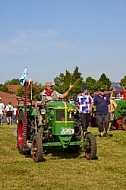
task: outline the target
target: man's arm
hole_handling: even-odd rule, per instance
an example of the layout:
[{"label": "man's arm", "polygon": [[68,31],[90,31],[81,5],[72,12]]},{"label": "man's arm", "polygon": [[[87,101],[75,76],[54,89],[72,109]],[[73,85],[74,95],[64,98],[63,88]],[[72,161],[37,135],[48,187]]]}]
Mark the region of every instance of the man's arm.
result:
[{"label": "man's arm", "polygon": [[117,107],[117,104],[113,99],[114,111]]},{"label": "man's arm", "polygon": [[61,98],[65,98],[69,93],[73,87],[75,85],[70,84],[69,88],[66,92],[62,94]]}]

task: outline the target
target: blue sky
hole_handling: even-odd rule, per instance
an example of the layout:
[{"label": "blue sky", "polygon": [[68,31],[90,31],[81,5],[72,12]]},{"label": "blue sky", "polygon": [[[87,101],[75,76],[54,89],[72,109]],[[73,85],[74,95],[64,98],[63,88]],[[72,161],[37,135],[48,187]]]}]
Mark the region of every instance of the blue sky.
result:
[{"label": "blue sky", "polygon": [[23,71],[27,66],[28,70],[28,78],[43,84],[47,81],[53,82],[55,77],[59,76],[60,73],[65,73],[68,69],[72,74],[76,66],[78,66],[84,80],[89,76],[98,80],[103,72],[112,81],[118,81],[126,75],[126,0],[1,0],[0,3],[0,83],[3,83],[14,78],[20,78]]}]

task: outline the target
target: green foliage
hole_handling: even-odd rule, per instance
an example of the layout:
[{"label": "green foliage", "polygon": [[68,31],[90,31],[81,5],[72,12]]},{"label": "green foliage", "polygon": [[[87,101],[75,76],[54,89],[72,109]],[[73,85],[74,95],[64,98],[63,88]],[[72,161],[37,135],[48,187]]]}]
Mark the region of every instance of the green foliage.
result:
[{"label": "green foliage", "polygon": [[[42,84],[41,84],[37,82],[34,82],[33,80],[32,87],[32,98],[33,100],[37,100],[37,96],[42,92],[44,88],[43,88]],[[29,90],[31,93],[31,88],[29,88]],[[29,93],[29,94],[30,94],[30,93]]]},{"label": "green foliage", "polygon": [[15,79],[15,78],[11,80],[7,80],[5,83],[5,85],[19,85],[20,84],[19,79]]},{"label": "green foliage", "polygon": [[[60,93],[64,93],[69,87],[70,83],[75,85],[74,86],[74,87],[70,92],[68,96],[70,97],[74,97],[79,93],[81,92],[81,89],[83,85],[87,85],[89,87],[90,91],[89,91],[92,96],[94,93],[94,92],[98,91],[99,88],[102,87],[106,90],[110,90],[111,86],[111,82],[109,78],[103,73],[101,75],[99,79],[100,80],[97,80],[91,77],[90,76],[85,79],[85,82],[84,80],[80,71],[79,73],[79,68],[76,66],[74,69],[73,73],[72,73],[67,70],[66,69],[65,73],[60,73],[59,76],[55,77],[54,80],[54,90],[56,90]],[[37,95],[43,90],[43,85],[36,82],[33,82],[32,89],[32,96],[33,100],[35,100],[37,99]],[[8,92],[7,84],[8,85],[20,84],[19,81],[19,79],[13,79],[5,82],[5,84],[0,84],[0,91],[7,92]],[[18,90],[16,94],[18,96],[24,97],[24,87],[21,86]],[[126,89],[126,76],[123,76],[125,77],[121,79],[120,84],[122,86]],[[29,99],[31,95],[30,89],[29,87]]]},{"label": "green foliage", "polygon": [[8,90],[7,85],[4,84],[3,86],[1,83],[0,87],[0,91],[8,93]]},{"label": "green foliage", "polygon": [[81,90],[82,86],[84,82],[83,80],[82,73],[79,72],[79,68],[76,66],[73,73],[72,78],[72,79],[74,86],[73,91],[72,89],[73,94],[78,94]]},{"label": "green foliage", "polygon": [[61,93],[63,93],[68,89],[69,85],[69,84],[71,81],[71,73],[69,73],[66,69],[66,74],[60,73],[59,77],[54,78],[54,82],[55,84],[54,89]]},{"label": "green foliage", "polygon": [[64,93],[69,87],[70,83],[73,84],[74,84],[74,88],[72,90],[69,94],[69,96],[71,96],[80,92],[82,86],[83,80],[82,76],[81,76],[82,74],[77,70],[79,70],[77,66],[76,68],[75,68],[73,73],[70,73],[67,69],[65,74],[61,73],[60,74],[58,77],[54,78],[54,81],[55,85],[54,89],[61,93]]},{"label": "green foliage", "polygon": [[121,79],[120,84],[125,90],[126,88],[126,75]]},{"label": "green foliage", "polygon": [[89,88],[91,96],[96,90],[97,92],[97,81],[91,77],[87,77],[85,81],[85,83]]},{"label": "green foliage", "polygon": [[111,82],[109,78],[103,73],[102,74],[99,79],[98,82],[98,84],[102,84],[103,85],[99,87],[102,87],[106,90],[110,90],[111,84]]},{"label": "green foliage", "polygon": [[4,84],[0,84],[0,91],[4,92],[9,93],[7,86],[10,85],[19,85],[20,84],[19,79],[14,79],[10,80],[7,80]]},{"label": "green foliage", "polygon": [[16,93],[16,96],[23,97],[24,97],[24,87],[22,86],[20,87],[19,87]]},{"label": "green foliage", "polygon": [[[37,82],[32,81],[32,86],[29,86],[28,91],[28,93],[29,97],[27,97],[31,100],[32,97],[32,100],[37,100],[38,93],[39,95],[41,91],[42,93],[43,89],[43,86]],[[24,97],[25,87],[23,86],[21,86],[17,91],[16,95],[22,97]]]}]

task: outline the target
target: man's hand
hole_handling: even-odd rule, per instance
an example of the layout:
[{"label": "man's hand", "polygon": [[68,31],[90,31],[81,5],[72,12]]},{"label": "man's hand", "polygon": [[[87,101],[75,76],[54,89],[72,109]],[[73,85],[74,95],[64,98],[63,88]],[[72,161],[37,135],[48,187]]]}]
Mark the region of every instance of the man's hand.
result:
[{"label": "man's hand", "polygon": [[74,87],[74,83],[73,86],[71,83],[69,86],[69,91]]}]

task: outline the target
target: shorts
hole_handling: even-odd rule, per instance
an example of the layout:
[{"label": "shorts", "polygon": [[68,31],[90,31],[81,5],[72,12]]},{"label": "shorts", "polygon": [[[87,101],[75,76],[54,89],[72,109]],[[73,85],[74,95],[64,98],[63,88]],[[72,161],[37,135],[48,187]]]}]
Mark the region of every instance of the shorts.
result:
[{"label": "shorts", "polygon": [[8,111],[6,115],[6,117],[12,117],[12,111]]}]

